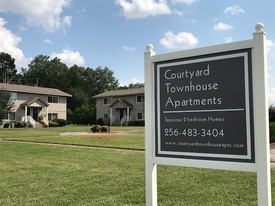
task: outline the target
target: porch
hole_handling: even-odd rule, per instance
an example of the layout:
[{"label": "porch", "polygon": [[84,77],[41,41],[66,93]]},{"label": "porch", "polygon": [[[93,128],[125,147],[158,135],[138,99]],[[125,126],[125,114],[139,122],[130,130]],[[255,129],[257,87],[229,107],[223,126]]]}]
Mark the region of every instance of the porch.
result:
[{"label": "porch", "polygon": [[24,116],[21,117],[21,121],[22,121],[26,122],[29,126],[34,127],[34,128],[40,126],[46,127],[49,125],[48,118],[48,108],[49,104],[42,99],[38,97],[34,97],[36,98],[32,98],[26,101],[20,105],[21,107],[24,111]]},{"label": "porch", "polygon": [[119,99],[112,104],[111,104],[109,108],[110,124],[114,126],[123,126],[128,125],[129,121],[133,121],[133,117],[131,115],[131,110],[133,106],[128,102],[127,101],[122,99]]}]

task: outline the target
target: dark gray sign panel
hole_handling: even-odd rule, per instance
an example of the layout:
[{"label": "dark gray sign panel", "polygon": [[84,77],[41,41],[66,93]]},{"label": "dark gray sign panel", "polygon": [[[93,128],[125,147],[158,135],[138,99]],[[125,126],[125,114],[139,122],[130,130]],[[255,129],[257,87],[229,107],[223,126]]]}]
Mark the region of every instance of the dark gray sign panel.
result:
[{"label": "dark gray sign panel", "polygon": [[156,62],[154,66],[155,80],[156,134],[156,149],[155,153],[157,157],[168,157],[213,160],[243,162],[255,162],[253,126],[252,91],[251,56],[251,49],[233,51],[182,59],[178,59],[162,62]]}]

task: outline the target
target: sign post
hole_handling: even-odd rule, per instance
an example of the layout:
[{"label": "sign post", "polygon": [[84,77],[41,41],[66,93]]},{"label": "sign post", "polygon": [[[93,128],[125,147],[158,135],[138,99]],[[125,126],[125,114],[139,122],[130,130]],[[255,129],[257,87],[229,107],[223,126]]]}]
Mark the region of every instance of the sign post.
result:
[{"label": "sign post", "polygon": [[257,172],[258,192],[258,205],[271,206],[271,196],[269,156],[269,142],[267,107],[267,96],[265,36],[262,24],[257,24],[253,39],[245,41],[172,53],[159,55],[155,55],[152,45],[148,45],[145,54],[145,122],[146,176],[146,205],[157,205],[157,164],[243,171],[250,171]]},{"label": "sign post", "polygon": [[272,205],[271,200],[271,189],[270,170],[269,127],[268,113],[267,90],[267,75],[266,42],[266,33],[264,32],[264,28],[262,24],[257,24],[255,28],[256,28],[256,32],[253,33],[254,46],[253,53],[254,58],[253,59],[253,79],[254,99],[255,133],[256,153],[257,175],[258,204],[259,206],[263,205],[270,206]]},{"label": "sign post", "polygon": [[153,51],[153,46],[148,44],[147,51],[144,55],[145,63],[145,82],[147,82],[145,86],[145,142],[145,146],[146,154],[145,152],[146,170],[146,206],[157,206],[157,165],[153,162],[154,150],[154,141],[152,137],[154,136],[154,111],[153,102],[154,102],[152,93],[153,83],[152,78],[153,80],[153,71],[151,68],[152,64],[151,61],[151,57],[156,54]]}]

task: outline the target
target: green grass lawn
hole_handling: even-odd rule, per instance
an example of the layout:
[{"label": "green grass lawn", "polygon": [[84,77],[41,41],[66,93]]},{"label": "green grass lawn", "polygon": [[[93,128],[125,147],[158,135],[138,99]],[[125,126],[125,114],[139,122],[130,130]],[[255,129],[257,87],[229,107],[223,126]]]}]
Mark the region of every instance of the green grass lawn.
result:
[{"label": "green grass lawn", "polygon": [[[111,135],[107,133],[99,133],[93,134],[90,130],[90,126],[65,126],[67,127],[48,128],[34,129],[30,128],[18,129],[0,129],[0,139],[9,139],[25,141],[42,142],[54,143],[73,144],[79,145],[98,146],[110,147],[123,148],[144,149],[144,134],[121,135],[114,133]],[[144,131],[144,127],[111,127],[111,133],[120,131],[135,130]],[[67,136],[60,135],[65,132],[88,132],[92,134],[88,135],[81,135],[77,136],[73,135],[65,135]]]},{"label": "green grass lawn", "polygon": [[[81,205],[102,206],[145,205],[145,177],[144,152],[138,152],[107,150],[92,148],[78,148],[24,144],[0,141],[0,205],[6,206],[13,205],[27,206],[32,205]],[[238,172],[166,166],[158,166],[158,205],[163,206],[250,206],[257,206],[256,174],[248,172]],[[43,137],[57,137],[60,131],[69,131],[64,128],[47,128],[50,130],[16,129],[0,129],[0,138],[40,138],[43,132]],[[275,205],[275,170],[272,170],[272,187],[273,205]],[[72,131],[82,131],[88,127],[77,128],[67,127]],[[106,138],[98,141],[105,142],[110,142],[110,139]],[[139,140],[131,143],[138,144]]]},{"label": "green grass lawn", "polygon": [[6,206],[13,205],[51,205],[132,205],[130,204],[144,205],[144,172],[143,153],[139,152],[134,153],[125,151],[123,152],[109,151],[111,150],[69,148],[49,146],[33,145],[0,142],[0,154],[1,158],[0,165],[0,205]]}]

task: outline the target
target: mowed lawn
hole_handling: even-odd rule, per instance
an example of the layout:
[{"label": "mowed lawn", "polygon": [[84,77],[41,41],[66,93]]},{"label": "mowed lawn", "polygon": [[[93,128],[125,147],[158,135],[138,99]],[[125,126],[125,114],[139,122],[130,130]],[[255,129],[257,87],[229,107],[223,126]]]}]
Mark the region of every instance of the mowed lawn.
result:
[{"label": "mowed lawn", "polygon": [[[130,151],[94,148],[78,148],[58,146],[25,144],[14,142],[5,142],[3,139],[0,143],[0,205],[27,205],[91,205],[96,206],[106,205],[110,206],[127,205],[145,205],[145,174],[144,151]],[[158,166],[158,205],[167,206],[171,205],[176,206],[214,206],[218,205],[231,206],[257,206],[256,173],[200,169],[165,166]],[[0,139],[8,138],[35,141],[50,139],[54,141],[62,141],[58,138],[66,138],[65,144],[79,144],[88,141],[82,144],[116,147],[120,144],[106,134],[103,138],[91,139],[86,140],[87,136],[59,136],[61,132],[88,132],[90,127],[75,127],[71,126],[62,128],[32,129],[0,129]],[[144,134],[137,134],[119,135],[114,138],[122,142],[122,147],[144,148]],[[275,205],[275,170],[272,170],[272,187],[273,205]],[[122,128],[112,128],[116,131]],[[130,128],[137,130],[144,128]]]},{"label": "mowed lawn", "polygon": [[[98,146],[110,147],[121,148],[144,149],[144,127],[111,127],[111,133],[92,133],[89,126],[68,126],[64,127],[50,128],[34,129],[30,128],[18,129],[0,129],[0,139],[9,139],[21,141],[26,141],[37,142],[69,144],[77,145]],[[132,135],[125,134],[121,134],[121,132],[125,132],[125,130],[131,132],[136,131],[140,131],[130,134]],[[76,133],[80,133],[80,135],[75,135]],[[82,135],[81,133],[87,133]]]}]

